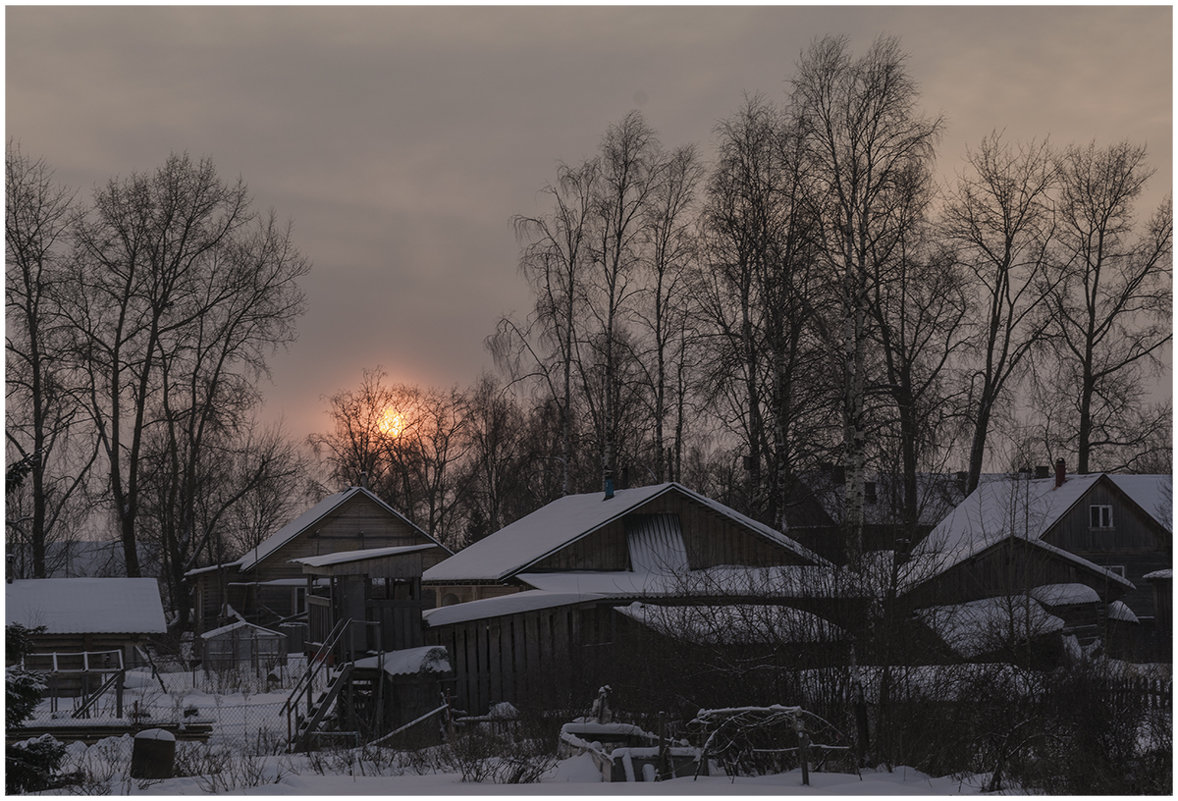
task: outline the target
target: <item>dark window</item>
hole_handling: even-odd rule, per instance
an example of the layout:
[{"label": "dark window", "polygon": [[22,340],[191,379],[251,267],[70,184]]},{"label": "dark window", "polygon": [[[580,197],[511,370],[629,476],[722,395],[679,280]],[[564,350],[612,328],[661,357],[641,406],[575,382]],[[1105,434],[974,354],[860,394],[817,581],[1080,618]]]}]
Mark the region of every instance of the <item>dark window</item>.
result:
[{"label": "dark window", "polygon": [[1090,528],[1095,529],[1113,529],[1112,505],[1090,505]]}]

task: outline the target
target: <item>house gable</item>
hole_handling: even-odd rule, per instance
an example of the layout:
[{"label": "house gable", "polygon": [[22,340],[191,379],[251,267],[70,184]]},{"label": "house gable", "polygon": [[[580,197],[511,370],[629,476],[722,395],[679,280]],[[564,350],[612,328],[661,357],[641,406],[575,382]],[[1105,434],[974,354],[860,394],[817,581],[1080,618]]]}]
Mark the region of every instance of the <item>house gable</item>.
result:
[{"label": "house gable", "polygon": [[290,563],[292,559],[316,556],[350,550],[417,545],[439,545],[436,541],[365,489],[353,488],[332,501],[327,499],[319,505],[328,507],[313,515],[302,515],[271,538],[246,554],[239,562],[244,575],[264,575],[267,579],[302,577],[301,566]]},{"label": "house gable", "polygon": [[391,516],[368,496],[358,494],[350,498],[284,544],[272,551],[249,572],[264,572],[268,578],[288,577],[303,577],[302,566],[290,562],[294,559],[351,550],[429,544],[434,544],[417,529],[403,520]]},{"label": "house gable", "polygon": [[[1153,515],[1142,508],[1113,482],[1109,476],[1104,475],[1044,533],[1042,539],[1046,542],[1084,556],[1115,553],[1169,553],[1171,548],[1171,535],[1161,527]],[[1092,525],[1092,506],[1104,506],[1110,508],[1109,526]]]}]

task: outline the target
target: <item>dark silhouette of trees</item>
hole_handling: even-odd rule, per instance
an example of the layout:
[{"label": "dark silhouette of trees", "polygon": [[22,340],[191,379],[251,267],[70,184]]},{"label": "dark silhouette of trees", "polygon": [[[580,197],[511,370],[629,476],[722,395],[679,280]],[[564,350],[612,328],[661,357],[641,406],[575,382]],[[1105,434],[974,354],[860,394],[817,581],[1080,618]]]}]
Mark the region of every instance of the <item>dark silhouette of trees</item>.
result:
[{"label": "dark silhouette of trees", "polygon": [[1150,433],[1170,419],[1169,404],[1151,405],[1145,395],[1145,378],[1156,376],[1162,365],[1163,349],[1172,341],[1171,305],[1172,213],[1168,197],[1141,231],[1134,226],[1135,204],[1152,172],[1147,166],[1145,148],[1124,142],[1106,148],[1070,146],[1057,159],[1060,179],[1058,265],[1060,280],[1051,297],[1051,330],[1060,369],[1051,372],[1051,386],[1056,397],[1069,399],[1069,424],[1061,433],[1065,448],[1076,454],[1077,472],[1086,473],[1095,465],[1112,470],[1132,462],[1124,456],[1146,445]]},{"label": "dark silhouette of trees", "polygon": [[91,466],[96,458],[95,441],[84,434],[85,413],[71,395],[66,324],[60,305],[68,277],[67,264],[70,228],[76,215],[71,192],[54,184],[51,170],[43,161],[30,159],[11,143],[6,151],[6,441],[10,464],[22,464],[22,481],[6,492],[9,553],[15,555],[20,576],[46,577],[52,569],[49,545],[67,540],[75,523]]}]

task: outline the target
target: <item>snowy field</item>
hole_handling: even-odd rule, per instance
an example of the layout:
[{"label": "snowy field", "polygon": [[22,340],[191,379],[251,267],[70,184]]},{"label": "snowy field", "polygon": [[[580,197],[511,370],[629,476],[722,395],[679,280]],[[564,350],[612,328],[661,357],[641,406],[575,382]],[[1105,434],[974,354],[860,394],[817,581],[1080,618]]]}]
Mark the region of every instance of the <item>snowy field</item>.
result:
[{"label": "snowy field", "polygon": [[[106,739],[88,748],[80,744],[70,745],[64,768],[85,767],[99,780],[81,791],[99,794],[168,796],[219,793],[238,795],[508,795],[531,796],[572,795],[666,796],[701,795],[890,795],[894,796],[978,794],[987,777],[979,776],[962,781],[949,777],[931,778],[911,768],[897,767],[893,772],[865,771],[862,775],[810,772],[810,786],[803,786],[800,771],[757,777],[721,777],[679,778],[661,782],[605,783],[587,754],[559,761],[537,784],[497,784],[464,782],[458,773],[366,775],[374,766],[354,765],[351,773],[319,773],[308,755],[285,755],[251,758],[246,769],[232,771],[234,777],[189,776],[164,780],[137,780],[126,777],[132,744],[130,736]],[[65,788],[49,794],[77,794],[81,788]]]}]

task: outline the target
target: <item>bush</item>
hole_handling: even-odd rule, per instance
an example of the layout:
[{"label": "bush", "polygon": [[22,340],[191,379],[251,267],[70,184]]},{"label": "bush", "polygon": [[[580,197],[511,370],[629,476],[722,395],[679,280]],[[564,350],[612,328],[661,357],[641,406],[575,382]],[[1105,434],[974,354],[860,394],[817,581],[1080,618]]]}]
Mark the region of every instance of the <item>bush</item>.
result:
[{"label": "bush", "polygon": [[[6,745],[5,763],[6,769],[6,794],[13,794],[49,789],[60,784],[60,779],[54,779],[65,752],[64,746],[49,735],[39,737]],[[44,694],[44,684],[38,675],[19,666],[6,669],[6,729],[18,731],[28,719]],[[24,656],[30,644],[30,637],[44,628],[29,629],[19,624],[8,624],[6,628],[6,657],[17,662]]]},{"label": "bush", "polygon": [[464,782],[506,784],[536,783],[556,764],[555,735],[540,717],[527,717],[510,723],[474,724],[458,732],[448,746],[449,757]]}]

